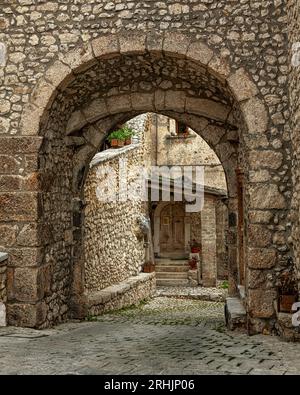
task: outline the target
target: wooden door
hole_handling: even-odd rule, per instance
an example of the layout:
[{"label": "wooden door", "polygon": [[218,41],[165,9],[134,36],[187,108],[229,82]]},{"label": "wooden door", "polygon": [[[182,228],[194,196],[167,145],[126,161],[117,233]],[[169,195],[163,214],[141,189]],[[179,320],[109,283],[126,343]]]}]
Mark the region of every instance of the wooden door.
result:
[{"label": "wooden door", "polygon": [[161,252],[169,252],[184,251],[185,247],[184,221],[185,213],[183,205],[173,204],[169,204],[163,209],[161,213],[160,224],[160,248]]}]

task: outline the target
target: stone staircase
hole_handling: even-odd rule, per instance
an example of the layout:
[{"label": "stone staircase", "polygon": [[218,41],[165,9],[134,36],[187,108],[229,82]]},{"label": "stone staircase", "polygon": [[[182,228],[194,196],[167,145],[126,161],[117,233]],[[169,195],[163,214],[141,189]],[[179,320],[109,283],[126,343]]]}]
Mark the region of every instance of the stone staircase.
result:
[{"label": "stone staircase", "polygon": [[165,258],[156,259],[156,264],[155,268],[156,274],[156,286],[189,286],[188,273],[189,268],[188,264],[188,260],[184,259]]}]

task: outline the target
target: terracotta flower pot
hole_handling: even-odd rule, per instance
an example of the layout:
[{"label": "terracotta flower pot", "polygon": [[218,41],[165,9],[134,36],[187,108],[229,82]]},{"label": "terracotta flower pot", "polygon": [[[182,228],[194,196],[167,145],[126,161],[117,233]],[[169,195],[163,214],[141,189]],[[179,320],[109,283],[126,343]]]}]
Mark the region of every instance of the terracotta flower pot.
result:
[{"label": "terracotta flower pot", "polygon": [[112,139],[110,145],[111,143],[111,147],[117,148],[118,146],[118,139]]},{"label": "terracotta flower pot", "polygon": [[119,148],[124,147],[125,143],[125,140],[122,140],[121,139],[117,140],[118,142],[118,146]]},{"label": "terracotta flower pot", "polygon": [[193,261],[189,261],[189,266],[190,270],[197,270],[197,261],[191,260]]},{"label": "terracotta flower pot", "polygon": [[155,265],[151,263],[147,263],[145,264],[144,264],[143,268],[143,272],[146,273],[151,273],[155,271]]},{"label": "terracotta flower pot", "polygon": [[130,145],[132,143],[132,139],[131,138],[127,138],[125,141],[125,145]]}]

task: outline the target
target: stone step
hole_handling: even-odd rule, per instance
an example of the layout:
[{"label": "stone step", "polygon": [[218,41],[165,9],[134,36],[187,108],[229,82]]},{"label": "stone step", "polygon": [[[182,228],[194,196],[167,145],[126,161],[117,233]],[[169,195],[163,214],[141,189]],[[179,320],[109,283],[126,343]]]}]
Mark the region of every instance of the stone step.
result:
[{"label": "stone step", "polygon": [[183,272],[187,272],[189,269],[190,268],[186,265],[179,266],[173,265],[172,266],[170,265],[166,266],[162,265],[157,265],[155,266],[155,270],[158,274],[158,272],[176,272],[174,273]]},{"label": "stone step", "polygon": [[189,286],[189,281],[186,279],[156,279],[156,285],[159,286],[168,286],[172,287],[177,286]]},{"label": "stone step", "polygon": [[226,299],[225,310],[225,318],[227,326],[230,330],[233,330],[237,328],[242,329],[246,329],[247,317],[246,311],[242,302],[240,298],[238,297],[229,297]]},{"label": "stone step", "polygon": [[168,279],[187,279],[188,277],[187,272],[177,272],[179,273],[173,272],[156,272],[156,279],[163,279],[167,278]]},{"label": "stone step", "polygon": [[167,266],[171,265],[176,266],[183,266],[188,265],[188,261],[186,260],[157,260],[156,263],[156,265]]}]

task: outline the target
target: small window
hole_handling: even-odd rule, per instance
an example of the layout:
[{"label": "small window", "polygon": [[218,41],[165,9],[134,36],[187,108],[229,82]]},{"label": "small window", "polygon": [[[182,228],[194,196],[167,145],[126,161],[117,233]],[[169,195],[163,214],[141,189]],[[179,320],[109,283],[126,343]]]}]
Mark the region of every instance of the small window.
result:
[{"label": "small window", "polygon": [[181,122],[176,122],[176,131],[177,135],[181,135],[190,133],[189,132],[189,129],[187,125]]}]

